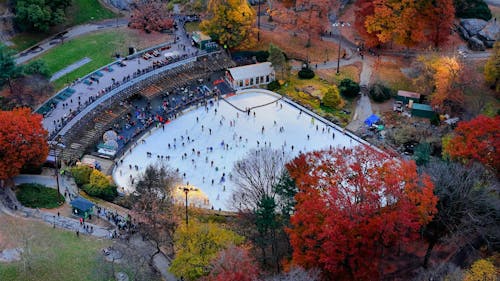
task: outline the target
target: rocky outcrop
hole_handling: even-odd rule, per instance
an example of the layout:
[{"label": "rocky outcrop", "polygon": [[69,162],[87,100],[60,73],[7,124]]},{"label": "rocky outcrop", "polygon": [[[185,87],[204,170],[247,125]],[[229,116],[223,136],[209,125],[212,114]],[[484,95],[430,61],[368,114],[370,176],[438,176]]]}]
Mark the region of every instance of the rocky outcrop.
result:
[{"label": "rocky outcrop", "polygon": [[483,51],[487,48],[491,48],[500,35],[500,27],[496,20],[496,19],[491,20],[488,22],[481,19],[461,19],[458,27],[458,31],[461,36],[467,41],[470,49],[478,51]]},{"label": "rocky outcrop", "polygon": [[495,21],[497,20],[495,20],[488,22],[488,23],[482,30],[478,32],[478,36],[484,43],[488,48],[492,48],[495,41],[499,39],[500,29],[500,25]]}]

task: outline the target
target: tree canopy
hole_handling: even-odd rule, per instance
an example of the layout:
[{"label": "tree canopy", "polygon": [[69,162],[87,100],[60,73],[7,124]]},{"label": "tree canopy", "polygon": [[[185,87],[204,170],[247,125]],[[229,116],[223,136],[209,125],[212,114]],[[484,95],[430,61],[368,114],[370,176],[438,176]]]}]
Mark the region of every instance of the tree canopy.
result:
[{"label": "tree canopy", "polygon": [[500,43],[498,40],[494,45],[492,54],[486,63],[484,69],[485,80],[490,84],[492,88],[494,88],[497,93],[500,92]]},{"label": "tree canopy", "polygon": [[211,36],[222,45],[231,49],[238,47],[242,49],[253,46],[256,42],[255,37],[256,33],[256,29],[253,27],[255,23],[255,13],[246,0],[210,0],[208,6],[209,19],[203,21],[200,25],[200,29]]},{"label": "tree canopy", "polygon": [[469,121],[460,122],[454,131],[452,137],[443,144],[444,153],[452,159],[458,160],[464,162],[477,161],[493,169],[496,173],[500,173],[500,116],[490,117],[481,115]]},{"label": "tree canopy", "polygon": [[18,108],[11,111],[0,111],[0,179],[7,179],[19,174],[22,168],[29,165],[36,166],[40,165],[45,162],[48,154],[47,132],[42,125],[42,116],[38,114],[32,114],[30,108]]},{"label": "tree canopy", "polygon": [[296,196],[297,204],[291,220],[292,226],[288,231],[293,249],[293,262],[306,268],[319,267],[328,280],[375,280],[379,275],[378,266],[383,256],[387,256],[394,252],[388,249],[417,239],[419,228],[431,220],[437,199],[433,193],[433,185],[428,176],[417,174],[415,162],[411,161],[397,160],[366,147],[362,149],[340,149],[312,152],[300,155],[287,165],[290,174],[297,184],[299,191]]},{"label": "tree canopy", "polygon": [[200,223],[195,220],[191,220],[189,225],[182,225],[176,230],[175,237],[175,243],[176,255],[171,265],[170,270],[173,274],[179,277],[183,277],[187,280],[196,280],[201,277],[209,274],[210,270],[209,266],[212,259],[216,257],[218,253],[231,245],[237,245],[243,243],[243,238],[232,231],[224,229],[212,223]]},{"label": "tree canopy", "polygon": [[357,0],[358,18],[355,25],[359,32],[366,40],[367,46],[374,46],[390,42],[395,42],[395,43],[409,48],[424,42],[432,42],[436,48],[440,44],[447,41],[450,34],[450,30],[453,24],[454,14],[454,8],[451,0],[423,0],[419,1],[409,0],[396,1],[390,0]]},{"label": "tree canopy", "polygon": [[47,32],[51,26],[64,22],[65,18],[65,9],[71,5],[71,0],[17,0],[15,8],[16,16],[16,21],[21,28],[25,30]]},{"label": "tree canopy", "polygon": [[137,29],[141,29],[147,32],[156,31],[161,31],[172,28],[174,24],[174,20],[168,16],[165,3],[163,3],[157,0],[134,0],[133,7],[129,24],[129,27]]}]

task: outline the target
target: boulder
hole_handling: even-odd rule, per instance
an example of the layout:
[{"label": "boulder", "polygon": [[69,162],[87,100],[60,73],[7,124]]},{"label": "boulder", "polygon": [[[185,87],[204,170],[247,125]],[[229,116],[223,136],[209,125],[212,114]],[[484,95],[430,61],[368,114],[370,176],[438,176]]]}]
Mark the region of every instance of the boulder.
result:
[{"label": "boulder", "polygon": [[461,19],[460,21],[460,25],[468,32],[469,36],[473,36],[478,34],[487,24],[487,22],[481,19]]},{"label": "boulder", "polygon": [[467,31],[460,25],[458,25],[457,30],[458,28],[458,32],[462,37],[463,39],[464,37],[464,40],[468,41],[470,37]]},{"label": "boulder", "polygon": [[483,51],[485,50],[485,46],[483,42],[476,36],[473,36],[469,38],[468,43],[469,48],[474,51]]},{"label": "boulder", "polygon": [[478,36],[484,43],[488,48],[492,48],[495,41],[499,38],[500,34],[500,25],[496,20],[492,20],[488,22],[488,23],[480,32],[479,30]]}]

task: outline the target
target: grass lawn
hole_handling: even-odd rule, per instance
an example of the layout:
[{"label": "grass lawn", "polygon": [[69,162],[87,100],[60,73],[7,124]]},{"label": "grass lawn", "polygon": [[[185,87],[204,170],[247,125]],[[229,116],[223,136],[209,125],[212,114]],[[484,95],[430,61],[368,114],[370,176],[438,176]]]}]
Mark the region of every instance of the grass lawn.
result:
[{"label": "grass lawn", "polygon": [[16,192],[16,197],[24,206],[32,208],[56,208],[60,206],[64,201],[64,197],[60,194],[56,190],[42,185],[36,184],[20,184]]},{"label": "grass lawn", "polygon": [[67,81],[72,81],[87,74],[96,69],[113,61],[114,59],[113,55],[117,52],[125,55],[128,47],[126,35],[115,30],[98,32],[76,38],[54,48],[44,54],[39,58],[45,61],[51,74],[53,74],[63,69],[69,65],[87,57],[93,60],[92,61],[55,81],[54,82],[55,89],[61,89]]},{"label": "grass lawn", "polygon": [[21,261],[9,263],[0,263],[0,272],[1,280],[17,281],[46,280],[59,281],[100,280],[95,273],[95,268],[99,266],[97,257],[100,255],[100,250],[105,247],[111,245],[111,241],[99,239],[83,235],[77,238],[75,233],[53,228],[43,223],[0,215],[0,225],[6,225],[10,226],[0,228],[0,242],[5,248],[24,247],[28,246],[31,250],[31,270],[23,270],[23,265]]},{"label": "grass lawn", "polygon": [[324,79],[330,83],[336,84],[336,85],[340,84],[340,81],[347,78],[359,83],[359,79],[362,66],[361,62],[357,62],[353,64],[341,67],[340,68],[340,72],[338,76],[336,73],[336,68],[332,69],[320,69],[315,71],[320,78]]},{"label": "grass lawn", "polygon": [[46,38],[51,36],[69,27],[93,21],[97,21],[105,19],[114,18],[118,16],[111,11],[103,7],[98,0],[73,0],[71,6],[66,10],[67,20],[62,25],[54,27],[47,33],[33,32],[27,32],[19,33],[10,40],[15,44],[11,48],[17,51],[22,51],[32,46]]},{"label": "grass lawn", "polygon": [[118,16],[112,12],[101,5],[98,0],[73,0],[72,5],[68,8],[66,12],[68,18],[65,25],[70,26],[78,25],[84,23],[93,21],[97,21],[106,19],[114,18]]},{"label": "grass lawn", "polygon": [[34,45],[52,35],[49,33],[29,33],[25,32],[23,33],[17,34],[16,36],[12,37],[10,41],[15,44],[12,46],[8,46],[14,50],[19,52],[24,50]]},{"label": "grass lawn", "polygon": [[199,27],[199,23],[201,22],[189,22],[185,24],[185,29],[187,33],[190,33],[194,31],[198,31],[200,30]]},{"label": "grass lawn", "polygon": [[170,35],[155,33],[147,34],[138,30],[133,30],[126,27],[122,27],[111,30],[100,31],[85,35],[66,42],[62,45],[57,46],[38,57],[37,59],[43,59],[46,63],[51,74],[61,70],[70,65],[86,57],[91,58],[92,61],[55,81],[53,84],[56,91],[62,89],[68,81],[72,81],[89,73],[115,60],[113,55],[117,52],[123,55],[128,53],[128,46],[134,46],[140,49],[167,41],[172,36]]},{"label": "grass lawn", "polygon": [[322,63],[326,60],[330,61],[337,58],[337,53],[338,45],[332,42],[316,40],[312,40],[312,45],[308,48],[305,47],[307,40],[298,36],[293,36],[286,32],[273,32],[265,30],[261,30],[261,41],[257,45],[256,50],[268,50],[270,42],[271,43],[279,47],[290,58],[296,58],[305,59],[309,56],[312,65]]},{"label": "grass lawn", "polygon": [[[343,108],[335,109],[321,106],[319,97],[320,99],[331,84],[316,75],[314,78],[306,80],[302,79],[299,79],[296,72],[292,72],[289,79],[277,92],[285,95],[300,103],[301,104],[313,109],[317,113],[326,117],[333,117],[338,120],[344,125],[349,122],[350,117],[341,110],[346,109],[352,112],[352,101],[344,99]],[[313,97],[309,94],[304,92],[304,89],[315,89],[312,92]]]},{"label": "grass lawn", "polygon": [[400,90],[414,91],[415,90],[413,85],[411,79],[406,76],[402,73],[400,69],[401,65],[393,62],[381,61],[375,63],[372,74],[371,82],[376,82],[380,81],[382,82],[395,91]]}]

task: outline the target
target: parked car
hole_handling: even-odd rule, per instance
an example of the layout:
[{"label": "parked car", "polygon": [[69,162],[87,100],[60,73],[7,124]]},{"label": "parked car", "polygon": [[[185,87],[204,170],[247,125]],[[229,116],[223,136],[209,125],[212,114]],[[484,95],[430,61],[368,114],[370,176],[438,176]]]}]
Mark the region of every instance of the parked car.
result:
[{"label": "parked car", "polygon": [[399,101],[395,101],[397,102],[394,102],[393,107],[393,111],[397,111],[402,112],[404,111],[404,106],[403,102]]}]

